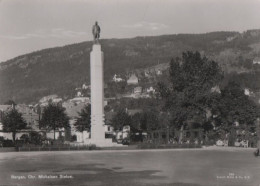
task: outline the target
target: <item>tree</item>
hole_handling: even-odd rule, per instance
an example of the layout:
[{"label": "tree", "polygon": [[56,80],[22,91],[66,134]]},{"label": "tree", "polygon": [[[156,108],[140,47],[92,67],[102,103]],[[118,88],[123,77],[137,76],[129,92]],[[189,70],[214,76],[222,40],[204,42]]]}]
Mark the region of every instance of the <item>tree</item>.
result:
[{"label": "tree", "polygon": [[159,123],[159,117],[158,113],[160,112],[155,112],[155,110],[145,110],[142,114],[141,116],[140,127],[142,131],[150,131],[155,130],[160,128]]},{"label": "tree", "polygon": [[11,105],[15,107],[16,103],[12,100],[9,100],[4,103],[6,105]]},{"label": "tree", "polygon": [[30,138],[28,134],[23,134],[20,138],[20,140],[23,140],[23,143],[28,144],[30,142]]},{"label": "tree", "polygon": [[138,112],[139,113],[134,114],[131,118],[132,119],[131,126],[131,133],[133,133],[140,132],[141,130],[141,122],[142,114]]},{"label": "tree", "polygon": [[31,143],[37,145],[41,145],[43,140],[44,140],[44,137],[39,133],[35,131],[31,131],[30,134],[30,139]]},{"label": "tree", "polygon": [[[164,100],[164,110],[170,114],[171,120],[171,124],[176,128],[181,128],[182,131],[184,127],[189,125],[188,123],[197,123],[204,124],[206,121],[206,110],[211,105],[207,104],[210,102],[212,96],[211,91],[212,87],[218,85],[223,76],[220,68],[216,62],[208,60],[206,57],[201,57],[200,52],[188,52],[183,53],[182,58],[177,58],[172,60],[170,64],[169,75],[169,85],[162,83],[158,84],[159,95],[162,100]],[[191,128],[195,126],[190,125]]]},{"label": "tree", "polygon": [[27,126],[27,124],[22,116],[21,112],[20,114],[16,109],[12,109],[6,113],[6,115],[5,113],[2,121],[3,125],[3,131],[6,132],[11,132],[12,134],[13,141],[15,144],[16,140],[16,133],[21,130],[26,128]]},{"label": "tree", "polygon": [[235,140],[237,137],[236,130],[237,127],[244,130],[248,133],[253,127],[254,129],[255,122],[260,115],[260,109],[258,105],[252,100],[251,100],[249,96],[245,95],[244,90],[236,81],[231,80],[221,89],[221,93],[215,99],[212,109],[212,115],[209,119],[209,122],[213,123],[216,134],[220,137],[226,136],[226,134],[229,134],[229,144],[234,145]]},{"label": "tree", "polygon": [[168,116],[158,110],[158,108],[148,108],[150,109],[145,109],[143,112],[134,114],[135,115],[131,116],[131,133],[135,134],[137,132],[141,134],[145,131],[146,132],[151,132],[155,130],[164,129],[168,127],[167,119]]},{"label": "tree", "polygon": [[215,123],[215,127],[219,130],[221,131],[230,132],[234,129],[235,123],[236,121],[239,125],[243,125],[245,127],[250,126],[254,126],[256,121],[259,116],[260,118],[260,109],[258,105],[252,100],[249,99],[249,96],[245,95],[243,90],[241,86],[237,83],[233,81],[230,81],[225,87],[221,89],[221,93],[218,98],[217,96],[214,106],[215,105],[212,110],[214,117],[211,117],[211,120]]},{"label": "tree", "polygon": [[113,126],[115,130],[122,130],[123,127],[128,125],[131,126],[132,120],[130,116],[126,113],[124,109],[122,109],[118,111],[112,119],[112,126]]},{"label": "tree", "polygon": [[43,140],[43,136],[39,133],[35,131],[31,131],[28,136],[28,134],[24,134],[19,138],[24,141],[25,144],[28,144],[41,145]]},{"label": "tree", "polygon": [[64,109],[61,105],[57,105],[53,103],[49,103],[48,106],[43,109],[43,112],[42,117],[40,121],[41,127],[42,127],[48,130],[53,130],[54,132],[54,140],[56,139],[55,136],[55,134],[56,130],[60,129],[65,128],[65,129],[70,127],[69,122],[69,118],[65,112],[65,107]]},{"label": "tree", "polygon": [[86,131],[90,131],[91,125],[91,105],[89,104],[87,105],[82,109],[80,113],[78,113],[79,115],[79,117],[74,125],[75,126],[77,131],[81,132]]}]

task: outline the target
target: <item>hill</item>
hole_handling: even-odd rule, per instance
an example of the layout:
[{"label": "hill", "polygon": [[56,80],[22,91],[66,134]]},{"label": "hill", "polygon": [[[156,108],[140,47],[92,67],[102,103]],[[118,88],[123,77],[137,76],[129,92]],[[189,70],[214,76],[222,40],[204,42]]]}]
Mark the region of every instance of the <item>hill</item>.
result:
[{"label": "hill", "polygon": [[[252,64],[253,59],[257,58],[260,52],[260,30],[250,30],[243,33],[235,32],[216,32],[201,34],[183,34],[143,37],[139,37],[128,39],[108,39],[100,40],[105,57],[104,71],[105,81],[111,80],[114,73],[123,74],[160,64],[169,63],[172,57],[180,56],[182,52],[187,50],[198,51],[210,58],[216,60],[223,68],[226,73],[236,72],[240,74],[249,74],[251,79],[256,77],[251,77],[255,72],[260,81],[259,67]],[[7,100],[11,99],[18,103],[32,103],[37,101],[44,96],[56,94],[64,98],[74,96],[75,92],[75,88],[80,86],[84,83],[89,84],[89,62],[92,42],[84,42],[60,47],[46,49],[23,55],[7,61],[0,63],[0,104],[3,104]],[[260,85],[256,85],[248,86],[253,89],[259,89]]]}]

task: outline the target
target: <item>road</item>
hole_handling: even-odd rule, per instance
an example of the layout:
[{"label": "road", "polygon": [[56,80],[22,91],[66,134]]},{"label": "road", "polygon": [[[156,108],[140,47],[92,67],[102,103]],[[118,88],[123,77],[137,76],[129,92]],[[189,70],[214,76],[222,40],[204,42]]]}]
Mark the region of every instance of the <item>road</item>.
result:
[{"label": "road", "polygon": [[216,148],[209,148],[207,149],[187,149],[155,150],[134,150],[96,151],[32,152],[14,152],[0,153],[0,185],[85,185],[96,186],[100,185],[117,186],[145,185],[188,186],[212,185],[215,186],[223,185],[242,186],[260,186],[260,159],[253,156],[254,149]]}]

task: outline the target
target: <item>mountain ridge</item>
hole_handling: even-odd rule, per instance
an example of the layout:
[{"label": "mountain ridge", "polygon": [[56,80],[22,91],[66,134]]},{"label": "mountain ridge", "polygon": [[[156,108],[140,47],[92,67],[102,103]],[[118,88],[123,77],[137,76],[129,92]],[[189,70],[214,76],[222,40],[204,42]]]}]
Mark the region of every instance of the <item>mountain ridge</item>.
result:
[{"label": "mountain ridge", "polygon": [[[116,39],[104,39],[100,40],[105,57],[104,68],[105,81],[112,78],[115,73],[120,74],[124,74],[158,64],[169,63],[172,58],[179,56],[185,51],[189,50],[194,51],[198,51],[209,58],[217,61],[222,66],[228,66],[227,73],[231,69],[237,67],[241,69],[248,61],[252,60],[260,54],[260,30],[255,29],[243,32],[244,33],[234,32],[226,32],[224,31],[201,34],[179,34],[155,36],[140,36],[132,38]],[[86,41],[78,43],[45,49],[22,55],[0,63],[0,104],[10,99],[19,102],[27,103],[36,102],[42,97],[52,94],[57,94],[65,98],[73,96],[75,88],[85,83],[89,85],[89,61],[92,41]],[[248,68],[250,72],[253,69]]]}]

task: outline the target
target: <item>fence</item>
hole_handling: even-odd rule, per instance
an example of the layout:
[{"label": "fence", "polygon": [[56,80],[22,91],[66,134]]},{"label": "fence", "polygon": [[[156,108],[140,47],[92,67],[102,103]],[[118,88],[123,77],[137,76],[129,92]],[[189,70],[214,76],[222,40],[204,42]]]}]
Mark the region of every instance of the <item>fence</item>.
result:
[{"label": "fence", "polygon": [[16,151],[15,147],[0,147],[0,152],[12,152]]}]

